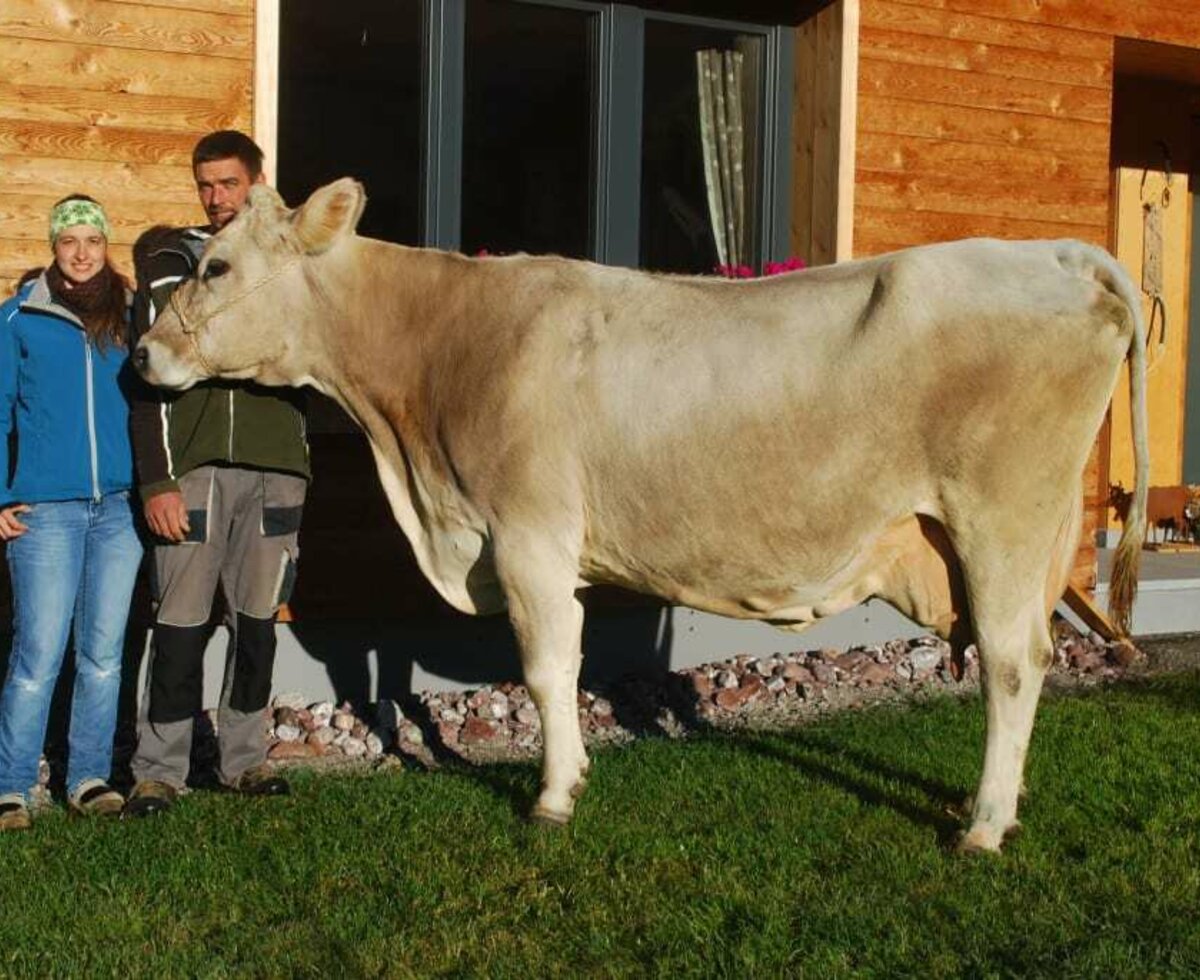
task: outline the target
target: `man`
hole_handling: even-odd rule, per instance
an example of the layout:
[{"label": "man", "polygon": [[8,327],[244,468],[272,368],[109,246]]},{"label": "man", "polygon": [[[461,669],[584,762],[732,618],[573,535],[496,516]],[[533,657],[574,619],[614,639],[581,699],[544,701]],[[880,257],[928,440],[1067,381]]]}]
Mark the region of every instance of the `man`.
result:
[{"label": "man", "polygon": [[[275,616],[291,587],[297,555],[297,534],[310,471],[302,402],[294,390],[265,388],[245,383],[208,382],[176,396],[145,388],[130,414],[134,453],[146,521],[154,536],[152,589],[157,608],[146,684],[138,725],[138,746],[131,766],[136,783],[124,810],[130,817],[154,814],[170,807],[187,781],[194,717],[201,707],[203,684],[202,664],[212,604],[218,585],[223,589],[230,639],[218,715],[219,779],[226,789],[252,795],[287,794],[289,784],[266,769],[266,727],[263,714],[269,700],[275,649]],[[150,229],[135,244],[138,291],[135,303],[135,330],[144,332],[180,282],[194,274],[207,239],[237,217],[253,185],[264,180],[261,148],[239,131],[218,131],[201,138],[193,153],[193,172],[199,197],[210,222],[206,228]]]}]

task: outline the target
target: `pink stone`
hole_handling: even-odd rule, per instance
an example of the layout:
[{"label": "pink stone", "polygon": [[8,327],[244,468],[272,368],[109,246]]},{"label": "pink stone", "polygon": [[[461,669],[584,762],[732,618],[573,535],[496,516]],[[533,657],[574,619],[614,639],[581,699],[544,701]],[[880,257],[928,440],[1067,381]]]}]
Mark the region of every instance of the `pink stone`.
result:
[{"label": "pink stone", "polygon": [[803,683],[810,683],[815,679],[812,671],[805,666],[797,663],[790,662],[782,666],[782,676],[785,680]]},{"label": "pink stone", "polygon": [[276,760],[310,758],[316,755],[315,747],[305,742],[280,742],[271,747],[268,753],[269,758]]},{"label": "pink stone", "polygon": [[459,735],[459,741],[465,745],[477,744],[493,740],[498,736],[500,729],[494,722],[474,716],[469,716],[466,720]]},{"label": "pink stone", "polygon": [[896,676],[893,668],[889,665],[868,662],[859,673],[859,683],[865,686],[881,686]]}]

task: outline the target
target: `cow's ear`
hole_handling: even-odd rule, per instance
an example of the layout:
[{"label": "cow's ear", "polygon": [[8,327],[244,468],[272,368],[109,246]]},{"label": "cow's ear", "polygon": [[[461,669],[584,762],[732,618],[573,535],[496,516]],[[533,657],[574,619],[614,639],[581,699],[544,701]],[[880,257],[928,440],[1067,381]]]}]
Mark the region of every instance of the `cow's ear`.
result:
[{"label": "cow's ear", "polygon": [[251,187],[248,193],[248,202],[251,207],[260,208],[264,210],[271,207],[278,209],[285,207],[283,199],[275,189],[262,182],[255,182]]},{"label": "cow's ear", "polygon": [[307,252],[313,254],[326,251],[342,236],[352,234],[364,209],[366,201],[365,191],[359,182],[351,178],[343,178],[316,190],[305,203],[292,214],[291,218],[297,234]]}]

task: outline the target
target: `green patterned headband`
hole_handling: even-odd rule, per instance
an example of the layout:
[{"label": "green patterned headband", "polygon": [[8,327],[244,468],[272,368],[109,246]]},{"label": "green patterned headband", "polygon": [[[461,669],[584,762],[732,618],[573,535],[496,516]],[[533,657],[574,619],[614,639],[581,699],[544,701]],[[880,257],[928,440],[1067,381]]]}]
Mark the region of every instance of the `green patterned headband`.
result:
[{"label": "green patterned headband", "polygon": [[110,225],[103,209],[97,202],[75,198],[64,201],[54,207],[50,216],[49,238],[52,248],[64,229],[78,225],[88,225],[100,231],[107,240],[110,236]]}]

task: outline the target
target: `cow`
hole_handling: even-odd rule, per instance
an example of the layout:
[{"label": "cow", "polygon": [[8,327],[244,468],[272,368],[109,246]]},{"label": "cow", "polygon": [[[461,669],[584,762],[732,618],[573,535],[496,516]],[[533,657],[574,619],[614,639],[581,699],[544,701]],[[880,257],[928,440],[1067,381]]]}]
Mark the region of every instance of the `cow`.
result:
[{"label": "cow", "polygon": [[245,211],[209,242],[194,280],[182,286],[130,356],[148,382],[179,391],[210,377],[312,387],[336,399],[369,438],[384,491],[425,575],[451,606],[474,615],[507,610],[544,735],[542,786],[530,817],[555,826],[569,821],[589,771],[575,703],[581,660],[582,588],[607,582],[710,612],[798,629],[876,595],[961,649],[974,641],[982,667],[987,727],[983,771],[959,848],[996,852],[1015,827],[1025,757],[1044,674],[1053,657],[1048,616],[1068,581],[1081,529],[1083,469],[1124,363],[1130,363],[1137,488],[1116,558],[1111,604],[1117,623],[1127,628],[1144,528],[1146,472],[1145,328],[1135,287],[1107,252],[1084,243],[975,240],[939,244],[753,281],[655,274],[550,256],[474,257],[369,240],[355,233],[366,199],[360,183],[345,177],[317,190],[294,211],[267,187],[255,187]]},{"label": "cow", "polygon": [[[1161,541],[1166,542],[1193,539],[1193,523],[1196,517],[1196,503],[1191,490],[1186,486],[1150,486],[1148,490],[1145,516],[1147,529],[1161,532]],[[1123,522],[1127,521],[1134,491],[1125,490],[1120,482],[1110,485],[1108,502],[1118,519]]]}]

